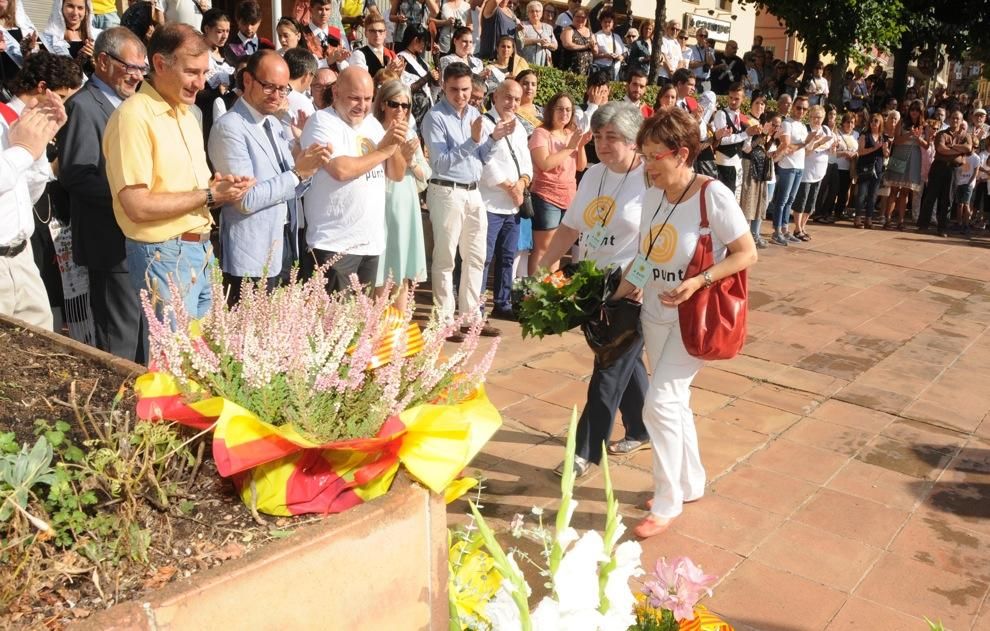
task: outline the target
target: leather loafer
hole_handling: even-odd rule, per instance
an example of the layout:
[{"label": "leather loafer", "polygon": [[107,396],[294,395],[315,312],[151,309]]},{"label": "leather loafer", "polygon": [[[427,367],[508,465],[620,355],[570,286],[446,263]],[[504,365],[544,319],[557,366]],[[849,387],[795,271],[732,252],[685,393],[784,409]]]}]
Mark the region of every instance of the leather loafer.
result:
[{"label": "leather loafer", "polygon": [[[486,323],[481,329],[479,334],[483,337],[499,337],[501,333],[500,329],[491,326]],[[470,331],[470,327],[462,326],[460,331],[464,334],[466,334]]]},{"label": "leather loafer", "polygon": [[513,312],[509,309],[494,309],[491,314],[491,318],[496,319],[507,321],[517,321],[517,318]]},{"label": "leather loafer", "polygon": [[464,334],[457,332],[455,332],[450,335],[446,337],[446,341],[454,343],[460,343],[464,342],[466,338]]}]

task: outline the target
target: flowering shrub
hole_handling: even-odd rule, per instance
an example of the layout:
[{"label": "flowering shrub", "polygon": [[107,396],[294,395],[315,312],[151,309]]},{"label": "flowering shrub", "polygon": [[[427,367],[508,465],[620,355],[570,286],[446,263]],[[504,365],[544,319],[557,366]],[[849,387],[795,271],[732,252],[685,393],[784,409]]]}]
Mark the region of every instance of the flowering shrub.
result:
[{"label": "flowering shrub", "polygon": [[163,302],[142,291],[142,303],[149,324],[150,362],[155,369],[175,375],[189,399],[218,396],[237,404],[276,426],[289,425],[319,443],[372,436],[389,416],[425,402],[458,402],[481,382],[497,350],[497,340],[479,361],[474,356],[479,341],[480,323],[474,326],[457,352],[446,358],[441,356],[445,338],[460,328],[461,320],[445,323],[432,319],[422,332],[412,320],[414,303],[403,312],[396,311],[387,297],[372,298],[354,281],[353,291],[328,295],[321,270],[302,283],[294,271],[290,283],[269,293],[262,284],[244,285],[239,303],[231,308],[225,303],[220,271],[216,268],[211,279],[214,300],[207,316],[195,322],[187,312],[178,287],[170,282],[170,299]]}]

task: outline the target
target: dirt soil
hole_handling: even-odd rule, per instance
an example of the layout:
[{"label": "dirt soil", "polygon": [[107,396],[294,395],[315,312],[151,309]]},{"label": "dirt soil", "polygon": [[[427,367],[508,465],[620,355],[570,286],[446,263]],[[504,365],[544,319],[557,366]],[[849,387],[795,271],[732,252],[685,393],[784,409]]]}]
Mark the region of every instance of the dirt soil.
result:
[{"label": "dirt soil", "polygon": [[[192,484],[185,489],[182,512],[174,501],[171,510],[162,510],[149,503],[143,510],[142,525],[153,533],[148,564],[129,562],[113,570],[112,584],[97,575],[90,561],[72,551],[55,551],[52,555],[60,571],[38,584],[29,595],[14,602],[7,611],[0,610],[0,628],[61,628],[71,621],[81,619],[121,601],[136,599],[151,591],[238,557],[274,539],[289,536],[292,529],[319,519],[254,517],[235,493],[232,484],[219,476],[206,448],[206,459]],[[72,383],[83,400],[92,393],[91,405],[98,409],[108,409],[123,382],[129,394],[121,405],[134,407],[131,386],[116,372],[94,360],[71,355],[42,337],[0,324],[0,432],[14,431],[21,443],[34,443],[34,419],[65,420],[75,427],[73,411],[55,400],[69,402]],[[82,435],[72,436],[77,445],[82,445]]]}]

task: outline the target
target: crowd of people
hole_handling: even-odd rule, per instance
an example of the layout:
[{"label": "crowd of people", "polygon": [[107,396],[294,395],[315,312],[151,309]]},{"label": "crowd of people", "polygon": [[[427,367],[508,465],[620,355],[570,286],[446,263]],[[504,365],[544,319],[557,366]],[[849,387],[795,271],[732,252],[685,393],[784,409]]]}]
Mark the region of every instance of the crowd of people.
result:
[{"label": "crowd of people", "polygon": [[[178,291],[192,317],[205,315],[213,299],[209,271],[218,259],[228,303],[235,305],[246,282],[276,289],[297,265],[305,275],[322,266],[328,292],[393,289],[396,307],[406,309],[413,285],[429,279],[438,318],[461,317],[465,329],[447,338],[457,344],[472,325],[487,337],[501,335],[492,319],[512,319],[512,279],[555,268],[567,257],[628,269],[618,293],[642,300],[643,338],[609,366],[595,364],[578,430],[576,473],[584,476],[598,460],[620,409],[626,437],[606,445],[613,455],[653,448],[656,486],[649,516],[636,527],[640,537],[659,533],[705,489],[688,389],[702,362],[684,350],[676,308],[694,293],[755,263],[757,248],[808,241],[808,221],[838,221],[852,205],[857,227],[903,228],[908,207],[918,212],[918,226],[928,228],[935,208],[938,233],[947,234],[953,200],[961,229],[969,231],[986,206],[986,190],[974,201],[972,193],[987,175],[986,113],[979,104],[943,92],[902,104],[888,97],[882,70],[865,79],[853,71],[844,112],[829,105],[824,66],[802,81],[758,43],[740,59],[735,41],[716,52],[701,28],[690,46],[674,21],[665,25],[658,97],[646,103],[652,23],[618,33],[611,10],[589,11],[574,1],[554,19],[538,1],[525,5],[526,20],[517,17],[508,0],[368,3],[362,16],[342,16],[339,0],[302,0],[276,27],[278,45],[258,35],[262,12],[256,0],[244,0],[231,16],[200,1],[136,2],[121,17],[88,0],[56,0],[48,28],[37,35],[15,0],[0,0],[9,103],[1,105],[3,158],[0,162],[0,311],[43,327],[60,329],[51,307],[59,304],[43,237],[53,216],[71,226],[71,258],[86,271],[97,347],[142,363],[148,354],[141,290],[153,306]],[[530,67],[554,64],[587,74],[585,94],[558,93],[537,105],[538,75]],[[716,264],[695,277],[685,274],[699,239],[702,215],[709,221]],[[610,100],[611,83],[621,77],[625,97]],[[774,226],[768,243],[761,228],[767,217]]]}]

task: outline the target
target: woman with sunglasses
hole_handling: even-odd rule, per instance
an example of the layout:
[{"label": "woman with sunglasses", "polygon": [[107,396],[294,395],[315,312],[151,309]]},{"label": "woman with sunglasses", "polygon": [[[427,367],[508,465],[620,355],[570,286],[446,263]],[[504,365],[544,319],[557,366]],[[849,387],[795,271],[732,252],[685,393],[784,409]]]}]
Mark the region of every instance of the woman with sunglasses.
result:
[{"label": "woman with sunglasses", "polygon": [[[639,296],[642,301],[641,324],[651,375],[642,416],[652,443],[654,484],[652,498],[645,503],[650,514],[634,528],[634,534],[643,539],[664,533],[688,502],[699,500],[705,493],[706,475],[700,457],[697,432],[690,404],[690,383],[705,363],[687,352],[681,337],[678,307],[700,289],[747,268],[757,262],[757,251],[748,225],[732,191],[718,181],[696,173],[692,167],[700,146],[697,122],[688,112],[678,108],[663,109],[645,122],[636,140],[645,161],[645,170],[652,184],[644,195],[637,254],[614,297]],[[689,277],[685,274],[701,235],[700,212],[703,195],[711,231],[714,264],[701,274]],[[646,271],[637,272],[640,262]]]},{"label": "woman with sunglasses", "polygon": [[[411,284],[427,280],[426,256],[418,190],[425,187],[431,174],[431,170],[425,158],[415,130],[410,124],[407,140],[399,148],[407,166],[404,179],[396,183],[387,178],[385,214],[386,244],[384,253],[379,259],[376,286],[378,295],[383,295],[387,281],[391,280],[395,285],[396,292],[394,306],[402,312],[406,309]],[[412,99],[409,87],[399,80],[390,80],[379,86],[373,105],[373,113],[386,130],[396,123],[409,121]]]},{"label": "woman with sunglasses", "polygon": [[[884,175],[884,184],[891,189],[883,209],[885,229],[904,230],[904,219],[908,199],[913,196],[920,196],[922,187],[922,154],[927,150],[933,136],[933,129],[925,123],[923,101],[915,100],[910,103],[906,117],[901,120],[894,134],[893,145]],[[895,211],[897,222],[893,221]]]}]

